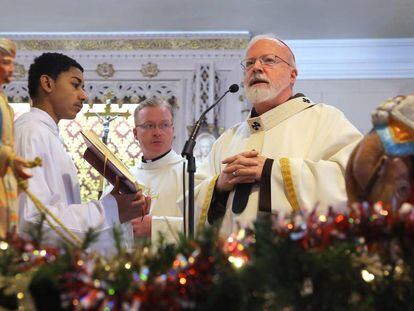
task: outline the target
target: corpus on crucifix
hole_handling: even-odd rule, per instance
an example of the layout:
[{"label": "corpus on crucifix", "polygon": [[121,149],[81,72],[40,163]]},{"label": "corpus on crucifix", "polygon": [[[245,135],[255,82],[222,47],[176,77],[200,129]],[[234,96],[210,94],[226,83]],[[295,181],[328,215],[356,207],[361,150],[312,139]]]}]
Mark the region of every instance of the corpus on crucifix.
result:
[{"label": "corpus on crucifix", "polygon": [[84,114],[87,118],[92,117],[97,117],[102,121],[103,129],[102,137],[102,141],[106,144],[108,143],[109,131],[109,127],[111,122],[117,118],[119,117],[123,117],[128,118],[130,115],[129,111],[123,112],[115,112],[111,110],[111,101],[113,97],[113,93],[112,92],[108,92],[105,96],[105,107],[103,112],[98,112],[87,110],[89,111]]}]

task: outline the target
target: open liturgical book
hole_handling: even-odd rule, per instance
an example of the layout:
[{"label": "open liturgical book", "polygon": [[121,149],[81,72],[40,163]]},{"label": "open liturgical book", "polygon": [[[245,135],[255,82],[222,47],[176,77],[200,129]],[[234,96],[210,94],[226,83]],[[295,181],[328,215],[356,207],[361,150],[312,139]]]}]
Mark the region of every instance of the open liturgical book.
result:
[{"label": "open liturgical book", "polygon": [[144,192],[148,189],[138,182],[128,169],[115,155],[100,139],[93,131],[89,130],[81,131],[87,147],[84,153],[83,158],[103,176],[113,185],[115,186],[117,175],[119,178],[119,188],[120,192],[125,194],[137,192],[140,188]]}]

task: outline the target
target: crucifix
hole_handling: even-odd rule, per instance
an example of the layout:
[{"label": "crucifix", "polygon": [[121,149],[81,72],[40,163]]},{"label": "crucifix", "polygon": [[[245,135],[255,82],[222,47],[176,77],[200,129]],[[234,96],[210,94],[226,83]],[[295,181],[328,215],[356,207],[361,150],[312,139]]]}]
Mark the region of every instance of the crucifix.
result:
[{"label": "crucifix", "polygon": [[[110,127],[110,123],[119,117],[123,117],[127,118],[131,115],[129,111],[123,112],[115,112],[111,111],[111,101],[113,97],[113,92],[108,92],[105,96],[105,107],[103,112],[97,112],[88,110],[85,114],[86,118],[93,117],[98,117],[102,122],[103,127],[102,138],[103,143],[107,146],[108,140]],[[104,177],[100,175],[99,184],[98,197],[100,198],[105,189]]]},{"label": "crucifix", "polygon": [[102,141],[106,144],[108,143],[109,131],[109,127],[111,122],[117,118],[119,117],[123,117],[127,118],[131,115],[129,111],[123,112],[115,112],[111,111],[111,101],[113,97],[113,93],[112,92],[108,92],[105,96],[105,107],[103,112],[96,112],[88,110],[89,111],[84,114],[86,118],[93,117],[97,117],[102,121],[103,129],[102,137]]}]

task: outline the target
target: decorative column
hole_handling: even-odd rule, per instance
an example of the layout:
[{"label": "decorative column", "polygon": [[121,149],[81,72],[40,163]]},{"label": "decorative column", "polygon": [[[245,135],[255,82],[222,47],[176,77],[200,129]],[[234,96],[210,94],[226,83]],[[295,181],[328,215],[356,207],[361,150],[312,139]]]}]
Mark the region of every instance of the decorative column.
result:
[{"label": "decorative column", "polygon": [[[194,107],[195,105],[194,114],[194,121],[198,119],[201,113],[214,103],[214,65],[213,61],[208,63],[200,63],[196,64],[195,83],[195,100]],[[214,116],[211,112],[207,116],[207,124],[214,124]]]}]

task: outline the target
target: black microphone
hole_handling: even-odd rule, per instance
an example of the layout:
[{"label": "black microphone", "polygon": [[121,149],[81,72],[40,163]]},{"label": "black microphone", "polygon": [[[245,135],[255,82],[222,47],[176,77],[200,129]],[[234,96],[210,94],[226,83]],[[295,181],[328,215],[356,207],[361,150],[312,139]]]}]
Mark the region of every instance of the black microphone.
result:
[{"label": "black microphone", "polygon": [[[239,88],[238,84],[232,84],[226,92],[213,104],[204,111],[200,116],[198,120],[195,124],[193,128],[192,132],[189,138],[186,142],[182,151],[181,155],[187,159],[188,165],[187,169],[188,175],[188,183],[189,187],[188,198],[188,221],[189,235],[192,239],[194,236],[194,174],[196,170],[195,159],[193,154],[193,150],[195,146],[196,142],[196,138],[205,115],[221,101],[227,93],[234,93],[238,92]],[[185,177],[183,173],[183,196],[184,200],[183,209],[183,218],[184,232],[186,235],[186,227],[187,219],[185,199],[186,196],[185,191]],[[184,163],[183,170],[184,170],[185,165]]]},{"label": "black microphone", "polygon": [[195,140],[200,128],[202,122],[205,117],[206,114],[212,109],[230,92],[230,93],[234,93],[238,92],[239,88],[239,84],[232,84],[224,94],[213,104],[206,109],[200,116],[198,120],[195,124],[194,126],[191,134],[185,145],[181,154],[183,156],[189,155],[192,151],[195,145]]},{"label": "black microphone", "polygon": [[229,87],[229,91],[232,93],[234,93],[238,92],[239,88],[239,85],[237,84],[233,84]]}]

